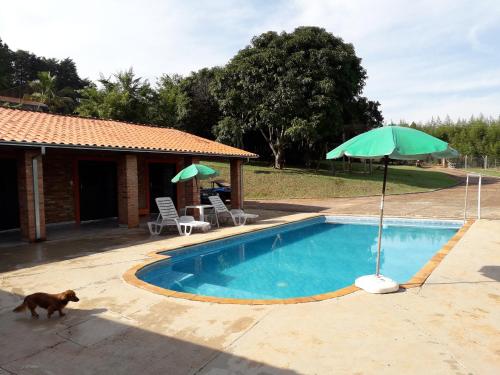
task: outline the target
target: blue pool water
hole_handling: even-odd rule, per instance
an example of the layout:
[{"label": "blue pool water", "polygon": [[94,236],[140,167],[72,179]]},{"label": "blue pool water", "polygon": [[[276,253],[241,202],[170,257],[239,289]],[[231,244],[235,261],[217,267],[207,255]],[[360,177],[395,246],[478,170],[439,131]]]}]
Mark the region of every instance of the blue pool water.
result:
[{"label": "blue pool water", "polygon": [[[324,217],[301,222],[168,252],[172,257],[141,269],[137,274],[138,278],[155,285],[172,290],[209,296],[250,299],[276,299],[309,296],[329,292],[351,285],[357,277],[367,274],[373,274],[375,269],[378,227],[375,222],[354,224],[328,223]],[[419,222],[406,222],[385,225],[383,233],[381,264],[381,273],[402,283],[407,281],[458,231],[459,225],[454,222],[448,225]]]}]

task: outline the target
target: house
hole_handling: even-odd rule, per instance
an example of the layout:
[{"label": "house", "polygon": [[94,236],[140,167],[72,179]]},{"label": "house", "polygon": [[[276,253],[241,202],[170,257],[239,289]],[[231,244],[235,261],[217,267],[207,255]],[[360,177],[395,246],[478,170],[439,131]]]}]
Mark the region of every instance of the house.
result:
[{"label": "house", "polygon": [[232,193],[231,205],[236,208],[241,207],[243,198],[242,177],[242,164],[244,160],[258,157],[255,154],[174,129],[115,121],[59,115],[16,109],[0,108],[0,231],[19,227],[24,240],[34,241],[46,239],[46,225],[54,223],[75,223],[112,217],[117,217],[120,224],[131,228],[139,226],[139,217],[155,211],[154,199],[159,196],[171,196],[178,208],[199,203],[200,198],[198,184],[194,181],[172,185],[170,180],[181,169],[203,158],[230,162]]},{"label": "house", "polygon": [[47,105],[43,103],[23,98],[12,97],[8,96],[0,96],[0,106],[18,108],[30,110],[48,112],[49,109]]}]

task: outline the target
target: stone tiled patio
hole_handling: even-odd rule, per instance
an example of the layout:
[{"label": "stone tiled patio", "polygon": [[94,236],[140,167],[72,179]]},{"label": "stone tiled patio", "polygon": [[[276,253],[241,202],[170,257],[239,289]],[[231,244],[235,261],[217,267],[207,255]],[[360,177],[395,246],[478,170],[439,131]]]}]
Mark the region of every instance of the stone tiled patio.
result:
[{"label": "stone tiled patio", "polygon": [[[128,284],[122,278],[127,269],[146,260],[150,252],[305,218],[309,214],[289,212],[290,207],[281,207],[288,211],[258,210],[264,217],[259,223],[241,228],[224,228],[210,233],[184,237],[172,236],[151,239],[143,229],[102,228],[79,231],[59,230],[50,242],[0,247],[0,374],[110,374],[332,374],[404,374],[497,374],[500,364],[500,220],[481,220],[476,222],[421,287],[390,295],[374,295],[358,292],[336,299],[302,304],[259,306],[206,303],[161,296]],[[36,291],[58,292],[68,288],[74,288],[82,301],[70,305],[65,318],[31,320],[27,314],[15,314],[11,312],[23,295]],[[372,213],[372,207],[363,200],[375,198],[360,198],[349,203],[329,204],[318,202],[318,206],[337,213]],[[414,195],[410,198],[441,204],[440,194],[454,196],[453,190]],[[495,216],[498,208],[493,188],[491,201],[489,193],[485,194],[485,214]],[[388,207],[410,201],[407,195],[401,202],[395,197],[390,198]]]}]

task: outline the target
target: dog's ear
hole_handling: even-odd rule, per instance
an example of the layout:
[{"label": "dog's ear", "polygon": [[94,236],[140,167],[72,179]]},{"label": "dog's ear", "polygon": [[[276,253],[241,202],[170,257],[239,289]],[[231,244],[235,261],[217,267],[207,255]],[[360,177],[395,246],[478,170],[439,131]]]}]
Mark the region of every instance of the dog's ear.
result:
[{"label": "dog's ear", "polygon": [[64,300],[69,300],[67,299],[71,298],[72,294],[73,294],[75,293],[71,290],[67,290],[61,293],[63,301]]}]

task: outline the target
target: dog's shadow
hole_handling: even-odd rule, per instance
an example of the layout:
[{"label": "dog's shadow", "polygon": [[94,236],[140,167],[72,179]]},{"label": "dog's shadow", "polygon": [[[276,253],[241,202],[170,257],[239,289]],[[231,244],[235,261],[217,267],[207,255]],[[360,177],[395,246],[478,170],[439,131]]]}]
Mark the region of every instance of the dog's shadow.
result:
[{"label": "dog's shadow", "polygon": [[34,326],[53,326],[61,324],[66,325],[72,325],[80,323],[102,314],[108,311],[108,309],[104,308],[83,309],[73,308],[68,308],[64,309],[65,316],[60,317],[57,312],[50,318],[47,318],[46,310],[38,308],[37,310],[40,316],[39,318],[32,318],[30,314],[26,313],[17,317],[17,321]]},{"label": "dog's shadow", "polygon": [[108,309],[104,308],[83,309],[75,308],[69,308],[65,310],[66,315],[62,318],[67,317],[71,314],[71,315],[80,316],[90,316],[99,315],[108,311]]}]

